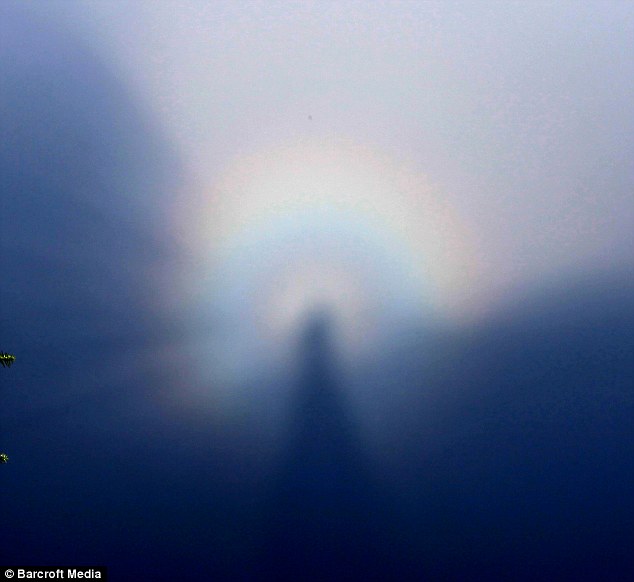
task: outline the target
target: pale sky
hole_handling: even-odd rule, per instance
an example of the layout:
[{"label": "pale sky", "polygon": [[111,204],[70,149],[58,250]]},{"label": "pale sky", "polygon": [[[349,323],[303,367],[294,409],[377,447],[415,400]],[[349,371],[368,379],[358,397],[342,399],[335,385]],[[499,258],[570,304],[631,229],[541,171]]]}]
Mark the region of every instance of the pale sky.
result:
[{"label": "pale sky", "polygon": [[[585,272],[630,264],[633,258],[634,104],[634,5],[630,2],[208,2],[184,1],[64,2],[31,3],[31,10],[68,28],[99,56],[170,140],[186,171],[175,198],[171,233],[194,259],[176,301],[213,293],[251,298],[283,276],[267,267],[273,254],[277,262],[297,261],[279,284],[299,313],[311,282],[290,292],[296,280],[311,281],[321,269],[333,273],[361,263],[360,254],[381,256],[353,282],[324,281],[322,302],[336,294],[341,312],[367,309],[369,303],[407,305],[416,284],[425,303],[450,315],[486,312],[498,300],[520,289]],[[335,254],[312,266],[315,250],[286,256],[290,227],[305,233],[330,229],[334,240],[348,246],[352,230],[365,228],[367,239],[359,243],[355,260]],[[356,286],[382,288],[370,297],[356,302],[340,299]],[[209,289],[204,286],[220,272],[226,280],[240,280],[237,288]],[[277,308],[263,318],[285,318]],[[260,264],[251,259],[256,246]],[[379,266],[391,262],[394,272]]]}]

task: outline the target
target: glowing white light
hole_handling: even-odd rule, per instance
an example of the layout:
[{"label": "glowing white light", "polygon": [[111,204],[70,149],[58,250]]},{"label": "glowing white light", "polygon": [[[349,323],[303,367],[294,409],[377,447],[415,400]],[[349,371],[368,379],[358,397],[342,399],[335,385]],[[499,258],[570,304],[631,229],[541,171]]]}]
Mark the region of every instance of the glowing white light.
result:
[{"label": "glowing white light", "polygon": [[270,293],[261,304],[261,323],[266,334],[277,342],[284,343],[284,338],[292,337],[309,314],[319,310],[327,311],[332,315],[344,349],[358,350],[373,337],[371,299],[359,276],[345,269],[343,265],[337,266],[333,264],[315,262],[278,274]]},{"label": "glowing white light", "polygon": [[191,251],[195,267],[186,281],[191,313],[213,313],[215,332],[214,344],[226,355],[221,358],[228,368],[226,376],[243,375],[248,365],[261,366],[262,362],[288,352],[307,314],[317,309],[329,311],[336,326],[335,333],[342,354],[358,354],[374,346],[375,338],[388,326],[417,318],[457,313],[465,291],[471,293],[470,280],[475,268],[460,224],[447,206],[434,197],[423,175],[373,151],[340,139],[325,143],[298,143],[235,159],[210,187],[198,189],[198,198],[191,198],[178,235]]}]

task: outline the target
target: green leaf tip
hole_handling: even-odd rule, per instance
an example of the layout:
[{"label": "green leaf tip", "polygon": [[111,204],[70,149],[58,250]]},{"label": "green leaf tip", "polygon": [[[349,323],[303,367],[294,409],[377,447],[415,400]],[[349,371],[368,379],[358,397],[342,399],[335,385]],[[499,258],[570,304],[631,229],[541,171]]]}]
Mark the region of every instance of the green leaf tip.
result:
[{"label": "green leaf tip", "polygon": [[16,358],[12,355],[8,353],[2,352],[0,352],[0,364],[4,367],[10,367],[13,362],[14,362]]}]

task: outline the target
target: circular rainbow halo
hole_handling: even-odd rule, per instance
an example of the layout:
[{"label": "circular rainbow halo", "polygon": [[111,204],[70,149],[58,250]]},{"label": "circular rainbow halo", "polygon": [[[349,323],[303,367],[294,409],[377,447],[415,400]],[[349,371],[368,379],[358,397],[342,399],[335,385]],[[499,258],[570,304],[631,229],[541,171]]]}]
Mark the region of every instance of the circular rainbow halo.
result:
[{"label": "circular rainbow halo", "polygon": [[209,188],[192,197],[199,202],[187,206],[181,214],[181,236],[194,256],[197,267],[185,278],[185,294],[218,323],[218,342],[232,353],[232,359],[256,361],[252,354],[266,355],[287,350],[304,318],[315,309],[328,310],[336,321],[342,351],[354,353],[372,344],[384,323],[432,314],[442,317],[460,313],[474,266],[465,230],[447,205],[438,198],[422,174],[395,162],[387,156],[343,139],[281,146],[233,160]]}]

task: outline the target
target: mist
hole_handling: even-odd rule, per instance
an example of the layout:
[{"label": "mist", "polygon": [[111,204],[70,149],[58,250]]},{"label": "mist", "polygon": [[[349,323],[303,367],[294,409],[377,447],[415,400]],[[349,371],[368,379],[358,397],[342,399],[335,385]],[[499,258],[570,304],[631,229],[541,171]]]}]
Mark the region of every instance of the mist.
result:
[{"label": "mist", "polygon": [[634,460],[634,342],[633,206],[634,11],[630,3],[304,3],[6,2],[0,8],[0,185],[1,219],[0,349],[17,357],[1,374],[0,448],[10,456],[1,473],[4,505],[0,539],[3,565],[107,565],[112,580],[561,579],[626,579],[632,576]]}]

